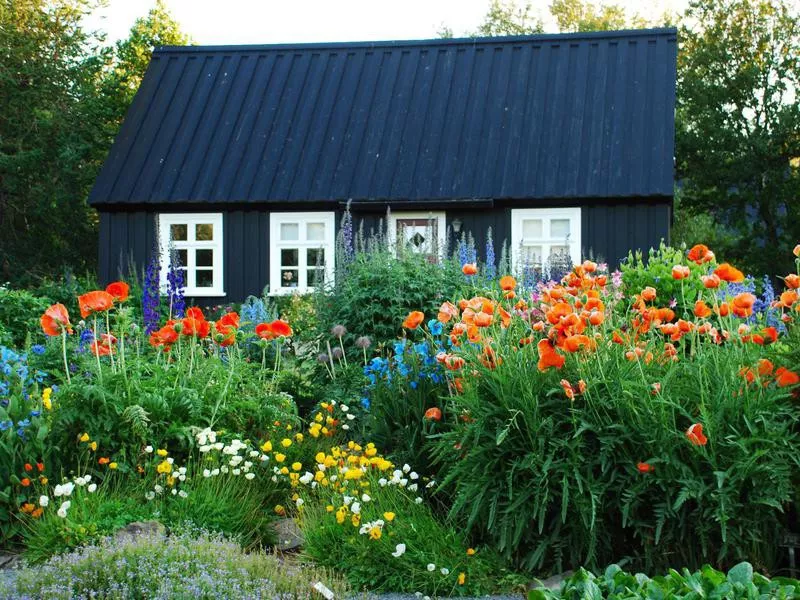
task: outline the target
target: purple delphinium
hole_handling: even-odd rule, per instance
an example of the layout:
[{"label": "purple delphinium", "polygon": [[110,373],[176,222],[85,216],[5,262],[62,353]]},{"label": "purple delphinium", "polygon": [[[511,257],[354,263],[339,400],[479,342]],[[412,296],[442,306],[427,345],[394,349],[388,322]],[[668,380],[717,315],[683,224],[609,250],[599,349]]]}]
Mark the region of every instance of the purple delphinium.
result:
[{"label": "purple delphinium", "polygon": [[170,318],[180,318],[184,317],[185,311],[185,304],[184,293],[185,283],[184,272],[177,252],[173,249],[170,253],[170,263],[167,275],[168,287],[168,296],[170,304]]},{"label": "purple delphinium", "polygon": [[496,275],[496,260],[491,228],[488,228],[485,248],[485,274],[490,279],[494,279]]},{"label": "purple delphinium", "polygon": [[354,260],[353,227],[352,216],[350,210],[350,203],[348,202],[347,206],[341,226],[342,241],[344,253],[343,257],[345,264],[348,264]]},{"label": "purple delphinium", "polygon": [[145,271],[143,286],[143,296],[142,301],[143,319],[145,326],[145,332],[148,336],[159,328],[160,316],[159,312],[160,298],[160,267],[158,253],[155,251]]}]

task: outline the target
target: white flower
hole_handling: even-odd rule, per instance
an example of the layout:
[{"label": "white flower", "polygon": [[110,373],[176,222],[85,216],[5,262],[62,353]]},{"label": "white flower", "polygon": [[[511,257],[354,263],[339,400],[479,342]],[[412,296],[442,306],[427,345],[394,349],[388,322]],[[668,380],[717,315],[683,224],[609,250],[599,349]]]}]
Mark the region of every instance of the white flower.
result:
[{"label": "white flower", "polygon": [[67,515],[67,511],[70,507],[71,505],[71,501],[64,501],[61,505],[57,512],[58,516],[64,519]]},{"label": "white flower", "polygon": [[405,487],[407,485],[408,481],[408,479],[406,478],[404,478],[400,480],[399,483],[401,487]]},{"label": "white flower", "polygon": [[371,497],[368,494],[364,493],[361,498],[361,500],[365,503],[369,502],[371,501]]},{"label": "white flower", "polygon": [[223,465],[224,466],[220,467],[220,471],[225,474],[229,472],[229,468],[227,466]]},{"label": "white flower", "polygon": [[177,493],[177,489],[172,488],[171,493],[172,495],[176,495]]},{"label": "white flower", "polygon": [[349,407],[346,405],[342,404],[340,407],[340,409],[344,412],[345,412],[349,411]]},{"label": "white flower", "polygon": [[417,591],[416,593],[415,591],[415,597],[420,598],[422,598],[423,594],[421,592]]},{"label": "white flower", "polygon": [[395,552],[392,553],[392,556],[397,557],[399,557],[403,555],[406,551],[406,545],[402,543],[396,545]]},{"label": "white flower", "polygon": [[435,564],[431,563],[430,562],[427,566],[427,570],[430,572],[433,572],[436,568]]},{"label": "white flower", "polygon": [[178,476],[179,481],[184,482],[186,479],[186,475],[182,474]]},{"label": "white flower", "polygon": [[259,452],[256,450],[251,450],[248,454],[250,458],[256,458],[259,456]]},{"label": "white flower", "polygon": [[90,474],[86,474],[85,476],[84,474],[84,479],[87,483],[92,479],[92,475]]},{"label": "white flower", "polygon": [[304,504],[304,500],[302,498],[298,498],[296,501],[296,506],[299,507],[303,505]]},{"label": "white flower", "polygon": [[174,462],[174,458],[172,457],[168,457],[166,460],[168,464],[172,465]]},{"label": "white flower", "polygon": [[349,420],[353,420],[356,418],[354,414],[350,413],[349,412],[346,416],[347,419]]},{"label": "white flower", "polygon": [[181,475],[185,475],[187,471],[186,467],[184,466],[183,466],[178,469],[178,473]]},{"label": "white flower", "polygon": [[415,492],[416,492],[418,488],[418,484],[414,483],[414,484],[409,485],[407,489],[410,491]]},{"label": "white flower", "polygon": [[251,472],[246,474],[245,477],[247,480],[251,480],[255,478],[255,474]]},{"label": "white flower", "polygon": [[263,463],[264,462],[269,460],[269,457],[266,455],[262,454],[260,457],[260,459]]},{"label": "white flower", "polygon": [[350,510],[355,514],[360,514],[361,510],[361,504],[358,502],[353,502],[351,506],[350,505]]},{"label": "white flower", "polygon": [[151,491],[145,494],[145,498],[148,500],[153,500],[155,496],[155,493]]},{"label": "white flower", "polygon": [[95,483],[91,483],[87,488],[87,489],[89,493],[93,493],[95,492],[97,488],[97,484]]},{"label": "white flower", "polygon": [[241,474],[241,469],[237,468],[236,468],[231,471],[233,475],[237,476]]},{"label": "white flower", "polygon": [[409,478],[412,480],[417,480],[419,477],[419,475],[415,472],[412,471],[409,475]]},{"label": "white flower", "polygon": [[86,483],[86,479],[83,477],[77,477],[74,479],[74,483],[79,486],[84,486]]},{"label": "white flower", "polygon": [[443,568],[440,569],[440,572],[445,576],[449,575],[450,572],[449,569],[443,567]]},{"label": "white flower", "polygon": [[42,507],[47,507],[49,503],[49,497],[45,495],[41,495],[39,499],[39,505]]},{"label": "white flower", "polygon": [[250,469],[253,465],[254,464],[250,461],[245,461],[243,466],[244,466],[245,469]]},{"label": "white flower", "polygon": [[329,479],[330,479],[331,482],[334,482],[338,480],[338,476],[336,475],[331,475]]},{"label": "white flower", "polygon": [[74,484],[72,482],[68,482],[64,484],[60,484],[56,485],[53,492],[55,497],[66,496],[70,496],[74,488]]},{"label": "white flower", "polygon": [[211,471],[211,476],[218,476],[220,473],[220,469],[218,468],[216,468]]},{"label": "white flower", "polygon": [[400,470],[396,470],[394,471],[393,472],[393,479],[395,479],[399,481],[402,476],[403,476],[403,472]]},{"label": "white flower", "polygon": [[386,486],[388,482],[386,478],[380,478],[378,482],[381,487],[385,487]]},{"label": "white flower", "polygon": [[164,489],[161,485],[157,484],[154,486],[154,490],[156,494],[161,494],[164,490]]},{"label": "white flower", "polygon": [[343,495],[343,503],[345,506],[349,506],[352,502],[354,499],[353,497],[345,495],[344,497]]},{"label": "white flower", "polygon": [[423,502],[423,498],[422,497],[418,497],[415,499],[415,503],[420,504]]},{"label": "white flower", "polygon": [[344,424],[341,426],[343,430],[349,430],[349,428],[350,428],[348,424]]},{"label": "white flower", "polygon": [[208,478],[211,476],[211,471],[208,469],[204,469],[202,475],[203,473],[203,477]]},{"label": "white flower", "polygon": [[428,484],[425,485],[426,489],[431,488],[436,484],[435,480],[431,480]]},{"label": "white flower", "polygon": [[182,490],[181,489],[178,493],[178,494],[181,498],[185,498],[188,497],[188,493],[186,491]]},{"label": "white flower", "polygon": [[152,453],[154,449],[153,446],[149,445],[145,447],[144,451],[147,453]]},{"label": "white flower", "polygon": [[273,482],[277,482],[278,480],[277,476],[273,475],[271,478],[272,483]]},{"label": "white flower", "polygon": [[309,472],[305,472],[305,474],[299,478],[299,481],[305,485],[307,485],[312,482],[314,478],[313,474]]},{"label": "white flower", "polygon": [[224,445],[222,442],[218,442],[213,444],[213,448],[218,451],[223,449]]},{"label": "white flower", "polygon": [[210,451],[212,447],[211,445],[201,445],[199,448],[199,452],[204,453],[206,453]]},{"label": "white flower", "polygon": [[403,465],[402,469],[404,473],[409,473],[411,469],[411,468],[407,463]]}]

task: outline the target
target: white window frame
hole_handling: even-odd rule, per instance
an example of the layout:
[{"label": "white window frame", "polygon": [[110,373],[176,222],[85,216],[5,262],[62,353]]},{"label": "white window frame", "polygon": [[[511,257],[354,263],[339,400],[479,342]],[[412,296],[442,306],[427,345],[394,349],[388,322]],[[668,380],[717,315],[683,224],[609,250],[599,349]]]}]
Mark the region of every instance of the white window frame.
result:
[{"label": "white window frame", "polygon": [[[223,279],[224,273],[223,218],[222,213],[171,213],[158,215],[158,225],[161,261],[161,291],[166,291],[168,285],[167,278],[170,261],[170,249],[187,249],[187,258],[186,275],[184,294],[191,297],[218,297],[225,296]],[[213,249],[213,262],[212,267],[214,287],[196,287],[195,282],[195,254],[192,249]],[[193,239],[195,235],[195,225],[211,223],[213,230],[213,241],[197,241]],[[171,225],[187,224],[187,241],[171,241],[170,236]]]},{"label": "white window frame", "polygon": [[511,209],[511,234],[513,267],[519,269],[521,249],[525,241],[523,237],[523,219],[542,219],[543,235],[540,239],[529,241],[526,245],[535,245],[542,246],[542,259],[544,268],[549,257],[551,246],[565,246],[565,240],[551,237],[544,234],[550,232],[550,220],[570,219],[570,235],[568,240],[569,252],[573,265],[581,263],[581,232],[582,224],[580,207],[566,207],[564,208],[537,208]]},{"label": "white window frame", "polygon": [[440,261],[445,257],[446,247],[446,211],[392,211],[389,214],[388,240],[389,246],[396,256],[397,252],[397,223],[398,219],[424,219],[430,221],[436,219],[437,238],[438,248],[438,257]]},{"label": "white window frame", "polygon": [[[335,212],[330,211],[322,212],[270,212],[270,295],[284,295],[313,292],[315,288],[307,282],[308,266],[303,264],[303,249],[320,249],[324,250],[325,278],[326,283],[333,283],[335,273]],[[302,239],[304,235],[300,234],[301,239],[296,241],[281,241],[280,236],[280,229],[282,224],[291,223],[297,223],[299,232],[304,232],[306,224],[312,222],[322,222],[325,226],[324,241],[310,241]],[[298,249],[298,287],[281,287],[281,249]]]}]

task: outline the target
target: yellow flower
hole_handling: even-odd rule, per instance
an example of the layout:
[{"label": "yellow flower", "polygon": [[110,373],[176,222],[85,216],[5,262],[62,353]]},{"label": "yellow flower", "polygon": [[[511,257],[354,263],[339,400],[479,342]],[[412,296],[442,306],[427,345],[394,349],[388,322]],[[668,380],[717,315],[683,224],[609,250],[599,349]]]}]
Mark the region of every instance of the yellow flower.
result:
[{"label": "yellow flower", "polygon": [[157,472],[161,474],[168,473],[172,472],[172,465],[166,460],[165,460],[158,464],[157,468]]},{"label": "yellow flower", "polygon": [[314,420],[316,423],[320,423],[323,421],[323,417],[321,413],[316,413]]},{"label": "yellow flower", "polygon": [[303,441],[304,437],[302,433],[297,433],[295,436],[295,440],[299,443],[300,443]]},{"label": "yellow flower", "polygon": [[369,531],[369,535],[370,539],[374,540],[378,540],[380,539],[382,535],[382,531],[380,527],[378,526],[373,526]]},{"label": "yellow flower", "polygon": [[333,505],[327,505],[326,507],[326,511],[329,513],[333,512],[334,510],[334,509]]},{"label": "yellow flower", "polygon": [[396,516],[394,512],[385,512],[383,513],[384,519],[388,522],[392,522]]},{"label": "yellow flower", "polygon": [[166,449],[158,449],[156,452],[157,455],[163,457],[167,456],[168,453]]},{"label": "yellow flower", "polygon": [[276,461],[276,462],[281,463],[286,459],[286,456],[284,454],[280,453],[276,453],[274,457]]},{"label": "yellow flower", "polygon": [[289,474],[289,470],[287,466],[286,468],[285,466],[281,468],[279,472],[283,475],[285,475]]},{"label": "yellow flower", "polygon": [[300,471],[302,468],[302,464],[299,462],[293,462],[291,466],[293,471]]},{"label": "yellow flower", "polygon": [[343,524],[346,517],[346,507],[342,507],[337,510],[336,515],[336,519],[338,524]]},{"label": "yellow flower", "polygon": [[324,435],[326,435],[330,432],[329,431],[327,427],[322,427],[321,429],[321,433]]},{"label": "yellow flower", "polygon": [[80,442],[88,442],[90,438],[88,433],[83,433],[80,437]]},{"label": "yellow flower", "polygon": [[116,462],[111,462],[110,464],[109,462],[108,468],[113,470],[118,468],[118,463]]},{"label": "yellow flower", "polygon": [[468,548],[466,552],[466,553],[468,556],[472,556],[476,554],[476,550],[473,548]]},{"label": "yellow flower", "polygon": [[46,485],[48,482],[48,478],[44,476],[40,476],[39,480],[42,485]]},{"label": "yellow flower", "polygon": [[325,479],[325,473],[322,471],[316,471],[314,478],[317,482],[320,482]]},{"label": "yellow flower", "polygon": [[373,457],[377,454],[377,450],[374,446],[370,447],[368,446],[364,452],[365,456],[369,457]]},{"label": "yellow flower", "polygon": [[291,446],[292,444],[292,440],[288,438],[284,438],[281,442],[281,445],[285,448],[287,448]]},{"label": "yellow flower", "polygon": [[286,429],[288,430],[286,431],[291,431],[293,429],[291,425],[287,424]]},{"label": "yellow flower", "polygon": [[315,456],[315,461],[320,464],[324,464],[326,456],[324,452],[318,452]]},{"label": "yellow flower", "polygon": [[351,522],[354,527],[359,527],[360,523],[360,514],[353,514],[351,518]]},{"label": "yellow flower", "polygon": [[42,395],[42,399],[43,405],[46,410],[51,410],[52,408],[51,396],[52,392],[52,388],[49,387],[44,389]]},{"label": "yellow flower", "polygon": [[299,496],[299,494],[295,493],[291,496],[291,500],[294,502],[296,502],[298,500]]},{"label": "yellow flower", "polygon": [[98,446],[98,445],[96,441],[93,441],[87,446],[91,449],[89,450],[96,451]]},{"label": "yellow flower", "polygon": [[274,507],[274,512],[279,515],[282,516],[286,514],[285,508],[281,505],[279,504]]},{"label": "yellow flower", "polygon": [[460,572],[457,579],[458,583],[458,585],[464,585],[466,578],[466,576],[464,572]]},{"label": "yellow flower", "polygon": [[311,425],[309,429],[309,433],[312,437],[317,438],[320,436],[320,431],[321,429],[319,425],[315,423]]},{"label": "yellow flower", "polygon": [[260,447],[263,452],[267,453],[272,451],[272,444],[270,440],[266,440]]},{"label": "yellow flower", "polygon": [[175,478],[171,475],[167,477],[166,481],[167,485],[171,487],[173,486],[175,482]]},{"label": "yellow flower", "polygon": [[346,472],[344,476],[345,480],[358,480],[363,476],[363,472],[359,469],[355,468],[351,468]]}]

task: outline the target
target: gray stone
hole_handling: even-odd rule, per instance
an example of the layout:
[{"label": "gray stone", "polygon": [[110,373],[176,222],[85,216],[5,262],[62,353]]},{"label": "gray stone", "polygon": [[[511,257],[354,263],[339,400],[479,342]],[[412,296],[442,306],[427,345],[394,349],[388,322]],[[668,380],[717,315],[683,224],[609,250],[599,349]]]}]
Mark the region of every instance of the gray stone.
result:
[{"label": "gray stone", "polygon": [[164,525],[157,521],[153,520],[147,521],[139,521],[131,523],[114,533],[114,539],[121,540],[127,538],[135,538],[143,535],[147,536],[162,537],[166,537],[166,529]]},{"label": "gray stone", "polygon": [[0,553],[0,570],[12,569],[18,566],[21,560],[20,555],[14,554]]},{"label": "gray stone", "polygon": [[276,545],[276,550],[283,551],[293,550],[302,547],[304,541],[302,532],[294,519],[286,518],[275,520],[272,525],[275,531],[277,540]]},{"label": "gray stone", "polygon": [[546,588],[550,590],[557,591],[561,588],[562,583],[574,575],[574,571],[570,570],[560,574],[555,575],[543,580],[535,580],[527,587],[530,589],[534,589],[542,587]]}]

